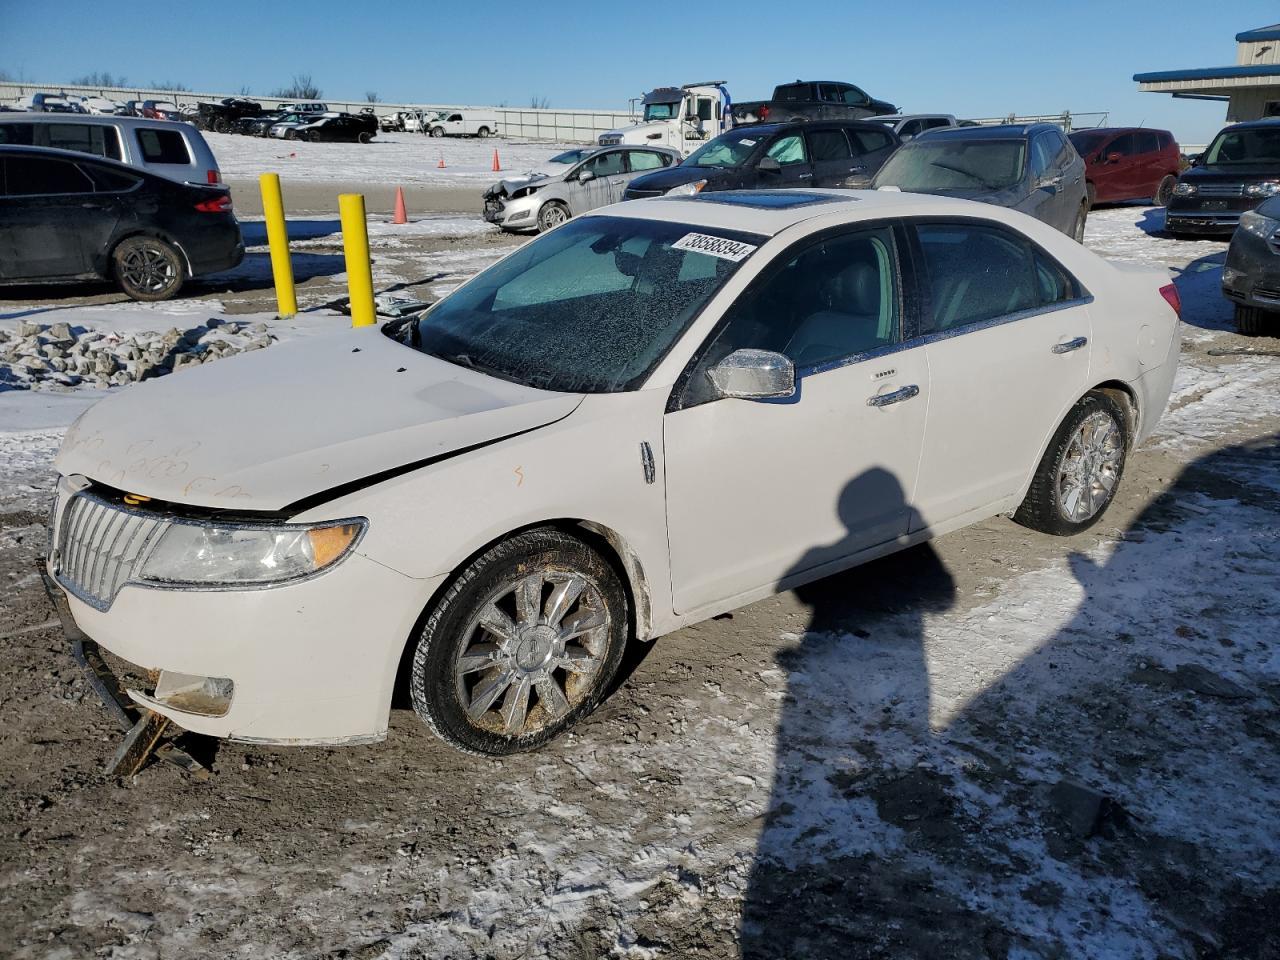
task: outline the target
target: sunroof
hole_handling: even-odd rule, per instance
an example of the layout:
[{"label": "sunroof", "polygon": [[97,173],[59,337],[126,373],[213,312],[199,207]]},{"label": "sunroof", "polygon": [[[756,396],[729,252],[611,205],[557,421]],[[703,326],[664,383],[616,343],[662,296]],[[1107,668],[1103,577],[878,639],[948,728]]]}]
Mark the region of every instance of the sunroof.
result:
[{"label": "sunroof", "polygon": [[698,194],[696,199],[703,201],[767,209],[786,209],[813,204],[844,201],[855,197],[840,197],[824,194],[811,193],[797,190],[785,190],[781,191],[729,191]]}]

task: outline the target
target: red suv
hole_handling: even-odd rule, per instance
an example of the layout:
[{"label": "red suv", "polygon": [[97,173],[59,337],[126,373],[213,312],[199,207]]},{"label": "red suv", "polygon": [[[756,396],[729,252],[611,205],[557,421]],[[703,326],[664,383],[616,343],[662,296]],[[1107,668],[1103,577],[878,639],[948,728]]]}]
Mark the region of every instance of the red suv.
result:
[{"label": "red suv", "polygon": [[1091,206],[1097,202],[1114,202],[1150,198],[1159,206],[1167,205],[1180,172],[1180,148],[1169,131],[1141,128],[1097,128],[1072,132],[1069,138],[1085,161],[1088,196]]}]

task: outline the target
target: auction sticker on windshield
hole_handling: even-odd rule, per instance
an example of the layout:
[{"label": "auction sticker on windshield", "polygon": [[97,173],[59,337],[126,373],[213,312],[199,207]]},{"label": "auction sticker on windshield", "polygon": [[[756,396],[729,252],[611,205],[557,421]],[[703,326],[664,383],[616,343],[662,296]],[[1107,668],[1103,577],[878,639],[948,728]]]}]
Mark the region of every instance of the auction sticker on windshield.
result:
[{"label": "auction sticker on windshield", "polygon": [[689,233],[671,245],[673,249],[677,249],[698,252],[739,263],[758,248],[754,245],[719,237],[697,233]]}]

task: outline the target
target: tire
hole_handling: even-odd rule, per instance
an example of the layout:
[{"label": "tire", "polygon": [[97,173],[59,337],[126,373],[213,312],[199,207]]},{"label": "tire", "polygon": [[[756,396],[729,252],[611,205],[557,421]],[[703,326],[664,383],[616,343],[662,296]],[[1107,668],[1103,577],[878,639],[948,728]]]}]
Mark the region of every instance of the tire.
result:
[{"label": "tire", "polygon": [[1089,210],[1089,203],[1082,203],[1078,211],[1077,216],[1073,225],[1072,236],[1075,241],[1083,245],[1088,212]]},{"label": "tire", "polygon": [[298,131],[291,129],[285,131],[284,139],[289,140],[299,140],[299,135]]},{"label": "tire", "polygon": [[[1129,440],[1128,417],[1117,401],[1107,394],[1095,391],[1087,394],[1073,407],[1055,433],[1037,469],[1025,498],[1012,518],[1018,523],[1041,532],[1058,536],[1070,536],[1087,530],[1099,521],[1111,503],[1123,473]],[[1083,477],[1090,478],[1086,485],[1078,481]]]},{"label": "tire", "polygon": [[1096,189],[1093,183],[1086,183],[1086,193],[1088,206],[1091,210],[1096,204]]},{"label": "tire", "polygon": [[365,131],[359,133],[357,137],[358,144],[370,144],[374,136],[370,132]]},{"label": "tire", "polygon": [[583,541],[554,528],[538,528],[515,535],[484,552],[457,575],[428,616],[413,649],[410,694],[415,712],[440,739],[462,752],[496,756],[538,749],[590,713],[610,690],[621,665],[629,635],[629,607],[622,580],[613,565]]},{"label": "tire", "polygon": [[434,138],[439,138],[444,136],[444,132],[443,128],[437,126],[430,129],[430,136]]},{"label": "tire", "polygon": [[1245,336],[1262,336],[1270,333],[1277,320],[1274,316],[1259,308],[1240,305],[1234,305],[1234,321],[1238,333]]},{"label": "tire", "polygon": [[566,205],[559,201],[549,200],[539,210],[537,221],[537,228],[539,233],[545,232],[567,221],[572,216]]},{"label": "tire", "polygon": [[476,136],[481,139],[487,139],[491,135],[489,128],[485,127],[480,127],[477,132]]},{"label": "tire", "polygon": [[1155,206],[1166,207],[1173,194],[1173,190],[1177,183],[1177,177],[1173,175],[1166,175],[1160,182],[1152,199]]},{"label": "tire", "polygon": [[167,300],[176,295],[185,282],[185,270],[182,256],[168,243],[155,237],[137,236],[124,239],[111,253],[114,278],[124,293],[133,300],[151,302]]}]

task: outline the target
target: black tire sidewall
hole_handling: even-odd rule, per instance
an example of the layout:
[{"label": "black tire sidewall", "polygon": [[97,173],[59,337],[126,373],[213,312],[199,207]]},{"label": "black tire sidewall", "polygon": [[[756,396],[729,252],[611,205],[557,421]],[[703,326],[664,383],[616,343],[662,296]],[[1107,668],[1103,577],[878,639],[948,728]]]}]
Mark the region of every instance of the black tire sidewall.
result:
[{"label": "black tire sidewall", "polygon": [[[542,528],[523,532],[492,547],[465,567],[448,587],[427,618],[415,642],[409,691],[415,712],[438,737],[455,748],[472,754],[498,756],[538,749],[590,713],[609,692],[623,659],[630,631],[630,618],[626,593],[619,570],[584,541],[556,529]],[[470,639],[463,632],[478,607],[515,572],[538,564],[556,569],[572,569],[592,582],[600,591],[610,614],[611,628],[608,647],[592,690],[563,718],[529,735],[508,737],[477,728],[469,722],[455,689],[454,665],[460,647]]]},{"label": "black tire sidewall", "polygon": [[[124,293],[132,299],[143,302],[157,302],[171,299],[180,291],[185,281],[185,268],[182,257],[169,243],[154,237],[130,237],[122,241],[113,249],[111,260],[115,280]],[[161,250],[175,267],[175,283],[159,292],[132,290],[120,274],[120,260],[125,253],[140,246],[154,247]]]},{"label": "black tire sidewall", "polygon": [[[1170,175],[1166,175],[1157,186],[1156,194],[1152,198],[1155,206],[1166,207],[1172,196],[1172,191],[1177,182],[1177,177]],[[1165,190],[1166,184],[1167,184],[1169,189]]]},{"label": "black tire sidewall", "polygon": [[[1039,464],[1026,498],[1013,518],[1019,523],[1052,535],[1069,536],[1086,531],[1100,521],[1112,504],[1122,481],[1132,438],[1132,427],[1127,413],[1113,397],[1097,391],[1088,394],[1075,405],[1060,424]],[[1062,462],[1072,437],[1086,418],[1099,411],[1107,413],[1115,422],[1123,439],[1115,482],[1105,503],[1088,519],[1076,522],[1068,519],[1060,506],[1057,480]]]}]

